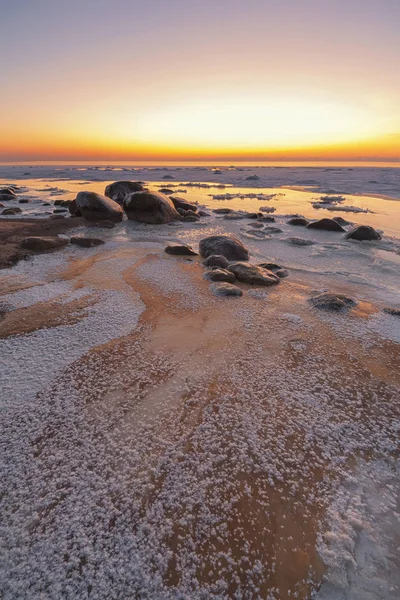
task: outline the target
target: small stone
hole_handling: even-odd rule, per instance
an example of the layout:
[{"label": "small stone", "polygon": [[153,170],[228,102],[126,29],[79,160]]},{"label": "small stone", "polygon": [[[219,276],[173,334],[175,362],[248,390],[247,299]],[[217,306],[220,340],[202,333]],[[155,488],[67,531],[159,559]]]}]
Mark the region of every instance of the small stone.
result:
[{"label": "small stone", "polygon": [[81,237],[75,236],[77,237],[71,237],[70,242],[71,244],[86,248],[96,247],[105,243],[103,240],[96,238],[85,237]]},{"label": "small stone", "polygon": [[213,267],[215,268],[209,270],[204,274],[204,278],[211,281],[215,281],[233,283],[235,280],[235,275],[227,270]]},{"label": "small stone", "polygon": [[32,201],[26,198],[23,198],[18,200],[19,204],[26,204],[31,202]]},{"label": "small stone", "polygon": [[186,256],[196,256],[197,254],[192,248],[191,246],[185,245],[171,245],[173,244],[166,246],[165,251],[166,253],[171,255]]},{"label": "small stone", "polygon": [[291,238],[287,238],[286,242],[296,246],[310,246],[315,244],[315,242],[311,240],[304,239],[295,237],[289,237]]},{"label": "small stone", "polygon": [[218,296],[230,296],[239,297],[243,295],[242,290],[238,287],[229,283],[225,282],[221,282],[219,283],[214,283],[210,285],[210,288],[213,293]]},{"label": "small stone", "polygon": [[310,301],[316,308],[324,310],[339,311],[347,310],[356,306],[357,302],[351,298],[345,295],[341,294],[335,294],[328,292],[318,294],[310,298]]},{"label": "small stone", "polygon": [[216,267],[224,269],[228,268],[229,262],[225,256],[219,255],[211,255],[202,263],[207,267]]}]

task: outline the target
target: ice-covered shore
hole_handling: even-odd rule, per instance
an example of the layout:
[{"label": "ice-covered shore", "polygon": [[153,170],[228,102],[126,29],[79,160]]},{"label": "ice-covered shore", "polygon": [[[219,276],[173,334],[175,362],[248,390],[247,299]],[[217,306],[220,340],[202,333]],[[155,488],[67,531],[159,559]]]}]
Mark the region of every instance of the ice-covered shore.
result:
[{"label": "ice-covered shore", "polygon": [[[399,596],[398,529],[398,475],[400,331],[399,318],[380,311],[385,305],[399,306],[399,236],[395,201],[363,197],[346,198],[346,203],[370,207],[372,212],[344,217],[359,222],[366,221],[385,233],[381,242],[356,243],[338,233],[290,227],[287,214],[299,213],[316,218],[326,213],[312,206],[314,192],[280,189],[187,187],[184,198],[206,205],[211,215],[196,223],[151,226],[124,221],[111,230],[97,230],[106,244],[86,250],[69,246],[55,254],[38,256],[1,273],[2,305],[7,314],[33,325],[30,332],[1,336],[3,390],[2,411],[2,559],[0,586],[5,600],[24,598],[255,598],[282,599],[316,597],[322,600],[393,600]],[[201,237],[222,232],[232,232],[249,247],[252,262],[275,261],[289,269],[289,277],[281,285],[254,292],[247,290],[241,299],[223,299],[211,295],[199,259],[169,257],[163,252],[167,242],[191,243],[196,250]],[[249,220],[230,220],[211,212],[214,207],[254,210],[263,205],[275,207],[276,226],[282,231],[256,237]],[[361,304],[353,313],[333,315],[317,311],[307,302],[311,291],[326,289],[351,293]],[[49,199],[72,197],[83,182],[71,179],[58,191],[54,182],[33,182],[25,175],[28,195]],[[313,242],[311,246],[295,246],[287,241],[294,235]],[[105,182],[86,184],[102,191]],[[175,179],[179,190],[188,178]],[[164,185],[158,171],[155,186]],[[212,198],[229,192],[234,198]]]}]

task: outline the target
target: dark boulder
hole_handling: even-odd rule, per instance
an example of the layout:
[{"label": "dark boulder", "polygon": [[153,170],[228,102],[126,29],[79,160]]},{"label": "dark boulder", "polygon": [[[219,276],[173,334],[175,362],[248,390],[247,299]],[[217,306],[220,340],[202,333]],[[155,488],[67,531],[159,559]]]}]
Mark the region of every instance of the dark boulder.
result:
[{"label": "dark boulder", "polygon": [[11,187],[6,187],[8,188],[4,188],[0,189],[0,195],[5,195],[10,196],[15,199],[17,196],[13,188]]},{"label": "dark boulder", "polygon": [[22,213],[22,210],[18,207],[15,207],[11,208],[5,208],[2,212],[1,214],[6,216],[7,215],[16,215]]},{"label": "dark boulder", "polygon": [[161,193],[168,195],[172,194],[174,193],[172,189],[168,188],[160,188],[158,191]]},{"label": "dark boulder", "polygon": [[113,183],[106,186],[105,191],[105,196],[109,198],[122,205],[124,200],[130,194],[135,192],[142,191],[145,189],[142,182],[132,181],[118,181]]},{"label": "dark boulder", "polygon": [[238,297],[243,295],[242,290],[238,287],[229,283],[225,282],[217,282],[210,285],[210,288],[213,293],[218,296],[231,296]]},{"label": "dark boulder", "polygon": [[237,262],[229,265],[228,270],[234,274],[239,281],[253,285],[267,286],[279,283],[279,277],[273,273],[273,272],[261,267],[243,262]]},{"label": "dark boulder", "polygon": [[204,278],[210,281],[219,282],[224,282],[233,283],[235,280],[235,275],[227,270],[218,268],[214,268],[206,271],[204,275]]},{"label": "dark boulder", "polygon": [[192,248],[191,246],[185,245],[175,244],[177,245],[169,244],[165,249],[166,254],[181,256],[196,256],[197,254]]},{"label": "dark boulder", "polygon": [[252,175],[247,177],[244,179],[247,181],[257,181],[261,178],[260,177],[256,175]]},{"label": "dark boulder", "polygon": [[179,197],[175,196],[170,196],[170,199],[174,205],[177,210],[180,209],[186,211],[190,210],[194,212],[197,212],[197,206],[194,204],[190,203]]},{"label": "dark boulder", "polygon": [[219,209],[214,209],[212,212],[216,214],[219,214],[226,215],[234,212],[233,209],[227,208],[217,208]]},{"label": "dark boulder", "polygon": [[383,309],[384,312],[393,316],[400,316],[400,308],[396,309],[396,308],[387,307]]},{"label": "dark boulder", "polygon": [[357,302],[351,298],[345,295],[341,294],[336,294],[328,292],[325,292],[311,297],[310,301],[316,308],[324,310],[337,311],[343,311],[355,307],[357,304]]},{"label": "dark boulder", "polygon": [[7,201],[11,201],[16,199],[16,195],[14,194],[4,193],[0,193],[0,201],[2,202]]},{"label": "dark boulder", "polygon": [[42,237],[29,237],[24,239],[20,244],[21,248],[37,252],[47,252],[45,251],[60,249],[68,244],[68,239],[58,237],[54,236],[44,236]]},{"label": "dark boulder", "polygon": [[324,218],[317,221],[312,222],[307,225],[307,228],[312,229],[329,231],[340,232],[346,231],[334,219]]},{"label": "dark boulder", "polygon": [[361,225],[362,226],[357,226],[353,227],[350,231],[348,231],[345,237],[348,239],[352,239],[360,241],[364,241],[381,240],[381,236],[373,227]]},{"label": "dark boulder", "polygon": [[81,247],[88,248],[95,247],[104,244],[104,241],[100,239],[96,238],[85,237],[81,237],[75,236],[77,237],[71,237],[70,239],[70,243]]},{"label": "dark boulder", "polygon": [[174,205],[169,197],[158,192],[153,192],[143,191],[130,194],[124,201],[124,209],[128,217],[128,219],[149,224],[162,224],[171,222],[175,220],[180,220],[181,218]]},{"label": "dark boulder", "polygon": [[302,217],[295,217],[290,219],[289,218],[288,224],[294,226],[307,226],[309,223],[310,222],[306,219]]},{"label": "dark boulder", "polygon": [[199,245],[200,253],[205,259],[212,255],[220,255],[225,256],[228,260],[239,261],[248,260],[249,256],[248,250],[246,248],[238,239],[230,235],[214,235],[201,240]]},{"label": "dark boulder", "polygon": [[123,211],[119,204],[113,200],[95,192],[84,192],[79,192],[76,198],[76,204],[78,209],[84,218],[90,221],[109,220],[116,222],[123,220]]},{"label": "dark boulder", "polygon": [[284,278],[288,276],[288,273],[286,269],[285,269],[281,266],[275,263],[267,262],[257,265],[260,267],[267,270],[272,272],[280,278]]},{"label": "dark boulder", "polygon": [[214,255],[216,254],[212,255],[211,255],[203,262],[204,266],[209,267],[218,267],[224,269],[228,267],[229,263],[228,259],[224,256],[220,255]]},{"label": "dark boulder", "polygon": [[292,245],[299,246],[310,246],[315,244],[315,242],[311,240],[294,237],[286,238],[286,242]]}]

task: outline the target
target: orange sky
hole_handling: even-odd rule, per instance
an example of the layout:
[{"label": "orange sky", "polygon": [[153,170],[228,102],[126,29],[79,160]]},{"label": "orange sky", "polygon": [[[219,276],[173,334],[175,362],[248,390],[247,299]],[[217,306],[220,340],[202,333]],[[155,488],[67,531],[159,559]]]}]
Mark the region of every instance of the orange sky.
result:
[{"label": "orange sky", "polygon": [[84,0],[59,3],[43,0],[27,3],[20,0],[3,1],[0,28],[0,75],[2,86],[0,118],[0,161],[46,160],[319,160],[400,160],[400,80],[398,76],[400,4],[397,0],[301,0],[249,0],[245,3],[238,0],[205,0],[201,3],[179,0],[149,0],[145,3],[134,0]]}]

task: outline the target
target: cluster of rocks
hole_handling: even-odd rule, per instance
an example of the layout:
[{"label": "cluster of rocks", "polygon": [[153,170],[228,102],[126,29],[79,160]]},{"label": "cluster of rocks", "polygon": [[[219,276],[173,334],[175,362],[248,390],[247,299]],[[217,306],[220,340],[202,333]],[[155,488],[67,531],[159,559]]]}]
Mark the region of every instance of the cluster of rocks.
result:
[{"label": "cluster of rocks", "polygon": [[76,236],[69,239],[65,237],[51,236],[33,236],[25,238],[21,241],[20,246],[23,249],[38,253],[44,253],[46,252],[60,249],[66,246],[70,243],[81,247],[88,248],[98,246],[105,243],[104,241],[98,238]]},{"label": "cluster of rocks", "polygon": [[369,241],[380,240],[382,239],[380,233],[370,226],[360,225],[354,225],[347,233],[343,226],[350,224],[341,217],[329,218],[323,218],[316,221],[310,221],[299,215],[288,220],[287,223],[293,226],[302,226],[311,229],[345,233],[345,238],[360,241]]},{"label": "cluster of rocks", "polygon": [[[234,283],[239,282],[255,286],[267,286],[279,284],[280,279],[287,276],[287,272],[281,266],[274,263],[262,263],[258,265],[248,263],[249,253],[247,249],[238,239],[231,235],[214,235],[201,240],[199,246],[200,255],[205,259],[203,264],[206,268],[204,278],[211,282],[211,289],[214,294],[226,296],[243,296],[243,291]],[[167,254],[192,256],[197,254],[191,246],[181,245],[168,245],[165,250]]]}]

